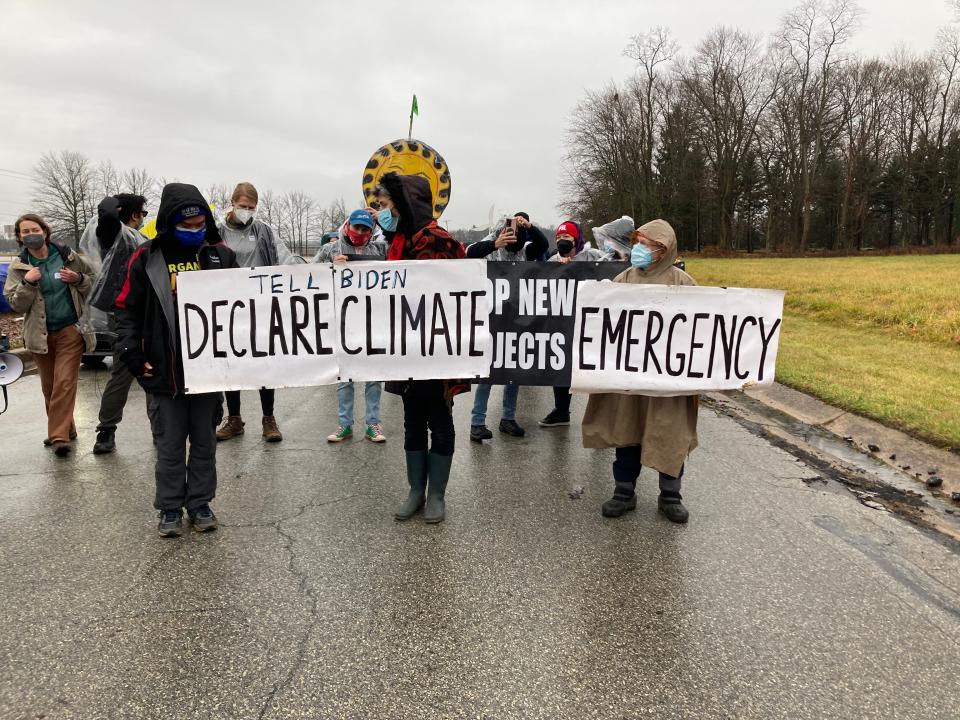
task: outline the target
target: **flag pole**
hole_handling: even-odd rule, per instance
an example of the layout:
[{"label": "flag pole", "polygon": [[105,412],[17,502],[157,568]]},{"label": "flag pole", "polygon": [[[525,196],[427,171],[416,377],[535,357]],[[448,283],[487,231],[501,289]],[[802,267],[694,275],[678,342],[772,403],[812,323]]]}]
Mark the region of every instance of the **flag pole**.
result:
[{"label": "flag pole", "polygon": [[409,121],[408,136],[408,140],[412,140],[412,132],[413,118],[415,114],[419,115],[416,93],[413,96]]}]

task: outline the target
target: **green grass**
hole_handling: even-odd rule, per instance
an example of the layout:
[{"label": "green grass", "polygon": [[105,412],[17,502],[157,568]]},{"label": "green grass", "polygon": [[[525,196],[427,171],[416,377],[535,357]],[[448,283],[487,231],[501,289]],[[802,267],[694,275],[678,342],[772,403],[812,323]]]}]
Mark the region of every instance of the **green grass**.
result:
[{"label": "green grass", "polygon": [[960,448],[960,255],[808,259],[689,259],[686,268],[701,285],[774,288],[786,290],[785,315],[777,367],[777,380],[836,405],[948,447]]}]

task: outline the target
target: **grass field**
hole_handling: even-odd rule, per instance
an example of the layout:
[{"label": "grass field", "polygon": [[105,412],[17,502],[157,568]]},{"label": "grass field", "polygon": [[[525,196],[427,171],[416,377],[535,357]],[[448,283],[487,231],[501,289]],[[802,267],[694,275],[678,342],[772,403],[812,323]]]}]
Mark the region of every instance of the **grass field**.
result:
[{"label": "grass field", "polygon": [[960,448],[960,255],[776,259],[688,259],[687,269],[701,285],[772,288],[786,290],[785,313],[777,371],[777,380],[831,403],[954,449]]}]

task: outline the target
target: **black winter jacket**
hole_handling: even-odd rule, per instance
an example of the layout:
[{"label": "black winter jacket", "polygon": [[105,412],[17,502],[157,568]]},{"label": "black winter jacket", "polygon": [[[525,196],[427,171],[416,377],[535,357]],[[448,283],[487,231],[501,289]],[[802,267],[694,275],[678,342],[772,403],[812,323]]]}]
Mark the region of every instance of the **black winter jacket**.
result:
[{"label": "black winter jacket", "polygon": [[[184,391],[184,380],[181,348],[177,330],[176,305],[171,287],[170,275],[163,252],[164,247],[179,242],[173,234],[175,214],[182,208],[197,205],[204,209],[206,217],[205,243],[196,250],[196,258],[202,270],[236,267],[236,255],[221,240],[214,218],[205,199],[194,185],[171,183],[164,187],[158,214],[156,238],[138,248],[131,259],[126,281],[116,301],[118,330],[119,356],[147,393],[176,395]],[[150,377],[144,377],[144,362],[149,362],[153,369]]]}]

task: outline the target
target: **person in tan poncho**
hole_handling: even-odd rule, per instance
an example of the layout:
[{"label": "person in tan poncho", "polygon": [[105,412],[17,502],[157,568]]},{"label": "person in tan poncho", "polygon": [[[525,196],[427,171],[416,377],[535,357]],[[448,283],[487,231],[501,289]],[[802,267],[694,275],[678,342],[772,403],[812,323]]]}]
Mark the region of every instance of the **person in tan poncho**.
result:
[{"label": "person in tan poncho", "polygon": [[[698,396],[652,396],[610,393],[590,395],[582,425],[584,448],[616,448],[616,458],[613,464],[614,496],[601,506],[604,517],[619,517],[636,508],[635,486],[643,464],[660,472],[658,508],[670,521],[682,523],[688,520],[688,510],[683,506],[680,491],[686,457],[697,445]],[[677,255],[677,244],[674,230],[666,221],[658,219],[645,224],[634,233],[630,268],[616,277],[613,282],[668,285],[697,285],[692,278],[674,265]]]}]

